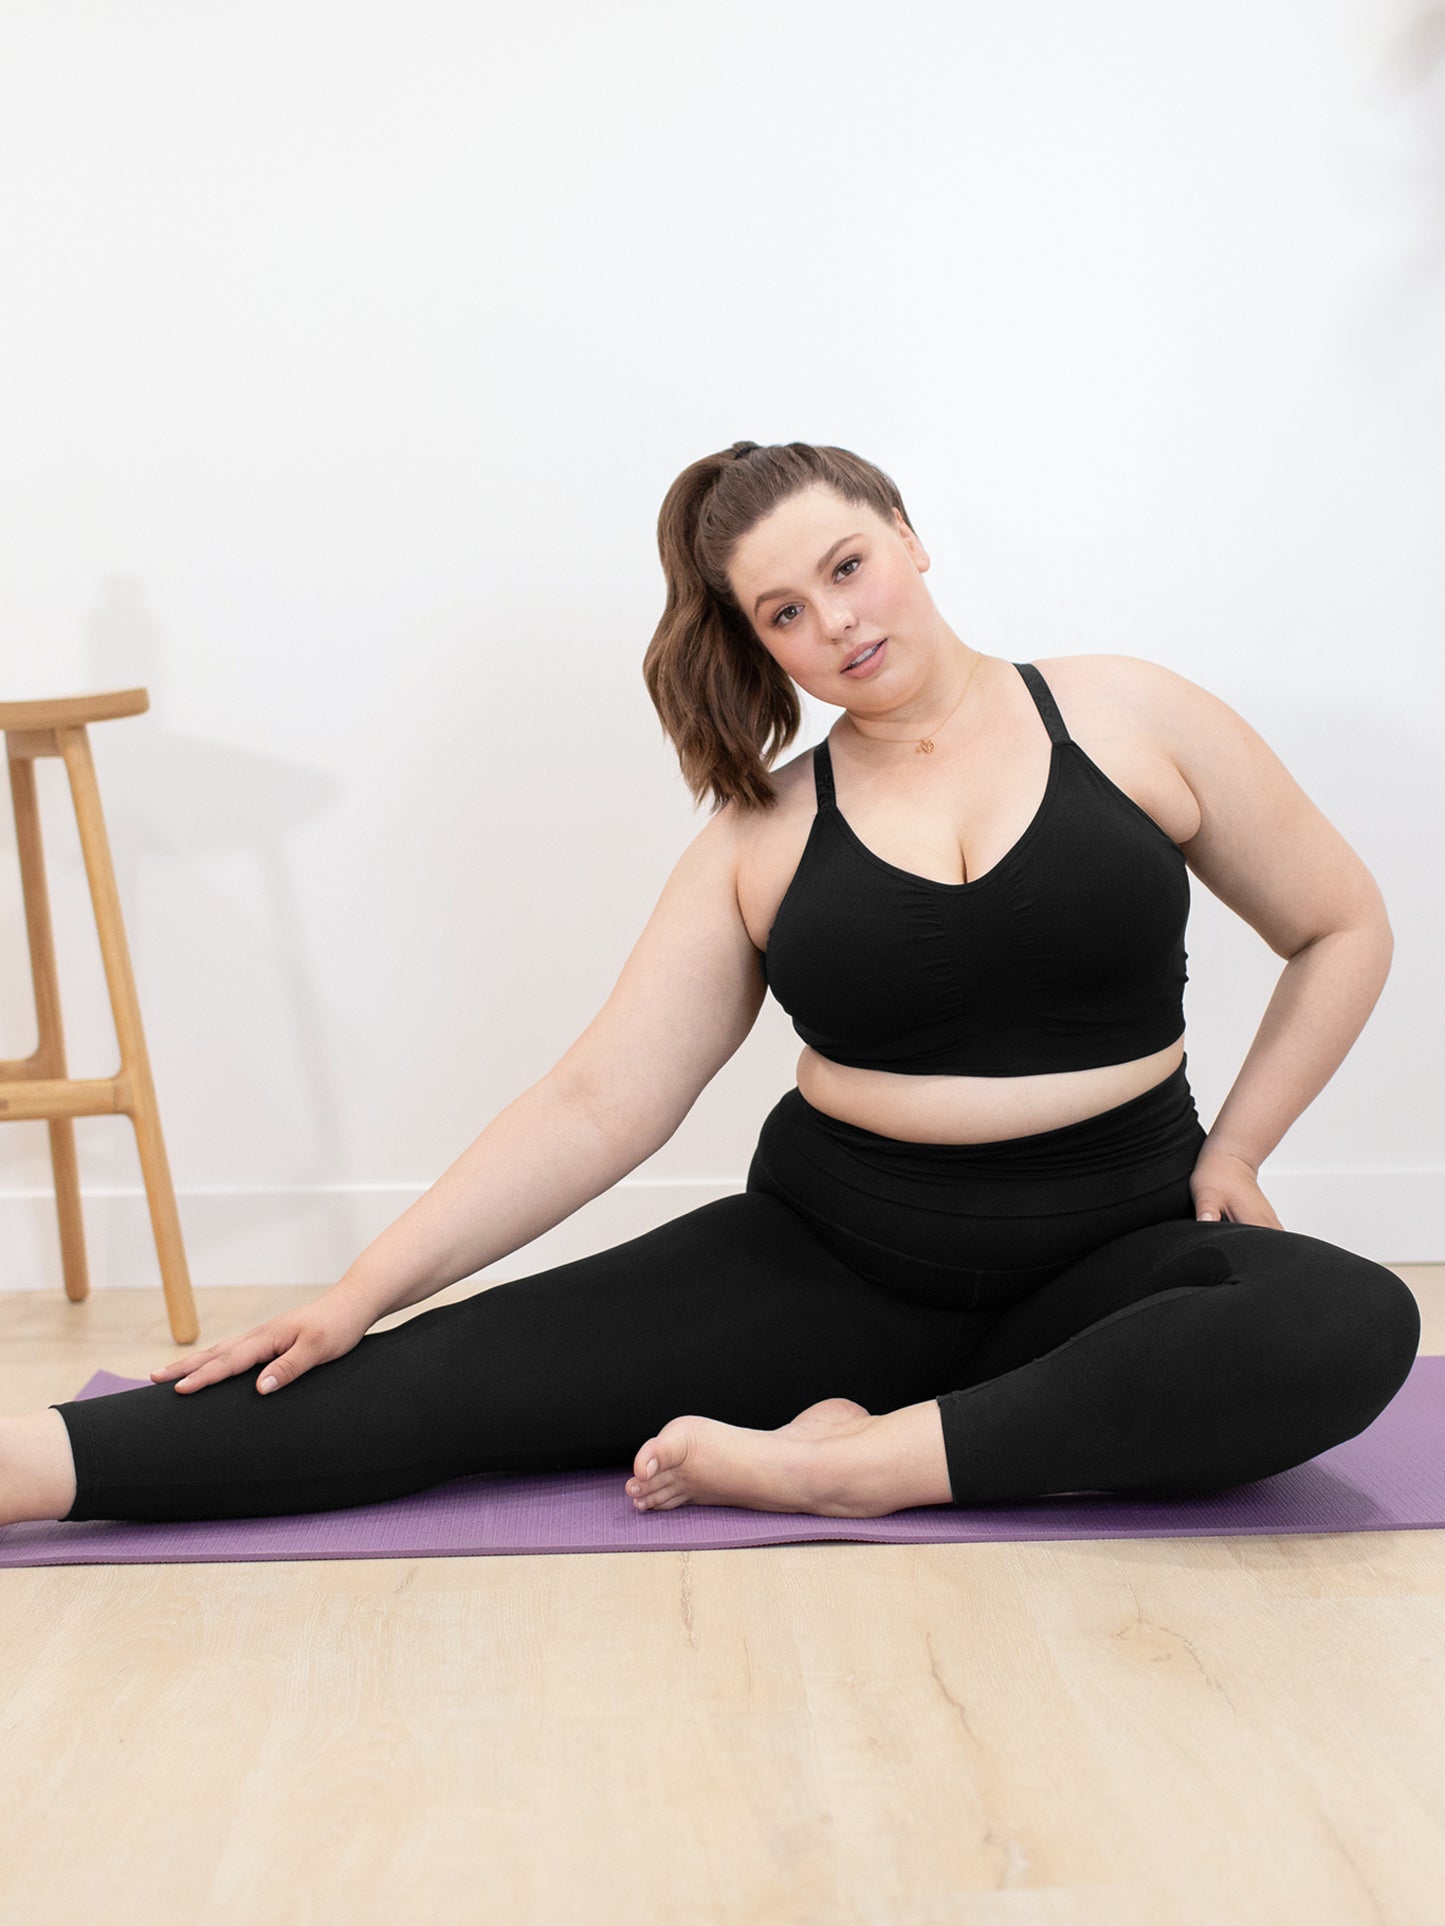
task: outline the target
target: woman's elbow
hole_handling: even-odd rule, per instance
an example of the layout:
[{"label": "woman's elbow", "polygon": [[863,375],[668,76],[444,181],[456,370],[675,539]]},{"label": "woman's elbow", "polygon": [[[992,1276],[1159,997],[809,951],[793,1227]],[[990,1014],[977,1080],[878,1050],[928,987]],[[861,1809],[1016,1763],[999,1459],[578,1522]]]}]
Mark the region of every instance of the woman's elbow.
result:
[{"label": "woman's elbow", "polygon": [[1380,961],[1380,980],[1382,988],[1389,975],[1393,961],[1395,942],[1393,929],[1386,914],[1382,911],[1379,926],[1379,938],[1381,946]]},{"label": "woman's elbow", "polygon": [[1331,919],[1322,922],[1296,951],[1288,952],[1289,956],[1310,950],[1324,941],[1335,947],[1343,943],[1363,960],[1368,958],[1370,966],[1382,984],[1392,965],[1395,939],[1384,898],[1373,878],[1365,872],[1359,889],[1352,893],[1348,903],[1337,905]]},{"label": "woman's elbow", "polygon": [[1376,901],[1361,914],[1340,925],[1336,935],[1349,943],[1357,960],[1356,967],[1372,981],[1377,996],[1386,982],[1392,966],[1395,943],[1394,933],[1383,899],[1377,895]]},{"label": "woman's elbow", "polygon": [[1395,939],[1393,928],[1383,894],[1376,880],[1371,875],[1368,905],[1365,925],[1378,948],[1384,971],[1387,975],[1393,958]]}]

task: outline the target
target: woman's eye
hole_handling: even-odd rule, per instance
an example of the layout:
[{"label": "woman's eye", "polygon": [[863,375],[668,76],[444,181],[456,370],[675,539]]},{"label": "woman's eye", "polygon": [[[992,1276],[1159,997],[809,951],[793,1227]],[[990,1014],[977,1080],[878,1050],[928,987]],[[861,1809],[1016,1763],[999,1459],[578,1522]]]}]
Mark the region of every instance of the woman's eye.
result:
[{"label": "woman's eye", "polygon": [[[855,556],[847,559],[835,568],[835,578],[843,569],[857,565],[861,565],[861,558]],[[782,618],[788,610],[798,607],[794,604],[788,604],[778,611],[772,621],[772,626],[779,626]],[[790,625],[782,622],[782,626]]]}]

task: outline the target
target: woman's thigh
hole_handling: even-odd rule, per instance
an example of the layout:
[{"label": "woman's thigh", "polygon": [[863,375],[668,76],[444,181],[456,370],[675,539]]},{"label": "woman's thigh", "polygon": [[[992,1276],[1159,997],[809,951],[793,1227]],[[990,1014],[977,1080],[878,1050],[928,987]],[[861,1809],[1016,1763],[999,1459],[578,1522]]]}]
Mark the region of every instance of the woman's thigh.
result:
[{"label": "woman's thigh", "polygon": [[831,1252],[784,1202],[746,1193],[719,1199],[622,1245],[415,1315],[265,1398],[255,1390],[256,1369],[187,1395],[166,1384],[59,1406],[75,1452],[78,1490],[70,1518],[173,1519],[294,1513],[378,1501],[465,1474],[626,1465],[643,1441],[674,1416],[692,1411],[752,1427],[774,1428],[821,1398],[843,1395],[879,1411],[933,1395],[961,1330],[957,1311],[906,1303],[877,1289]]},{"label": "woman's thigh", "polygon": [[[1420,1337],[1418,1308],[1408,1287],[1387,1268],[1327,1241],[1283,1229],[1181,1219],[1155,1224],[1102,1244],[991,1320],[984,1331],[964,1339],[949,1369],[950,1388],[959,1389],[997,1378],[1159,1302],[1224,1289],[1237,1295],[1218,1300],[1235,1322],[1242,1350],[1264,1355],[1266,1368],[1278,1373],[1288,1352],[1306,1361],[1339,1358],[1349,1376],[1351,1353],[1380,1351],[1387,1376],[1404,1356],[1407,1371]],[[1249,1368],[1249,1359],[1240,1354],[1241,1372]]]},{"label": "woman's thigh", "polygon": [[1121,1316],[1161,1293],[1197,1289],[1227,1281],[1232,1273],[1216,1232],[1227,1234],[1244,1227],[1197,1222],[1189,1210],[1177,1210],[1168,1216],[1116,1236],[1101,1238],[1074,1261],[1061,1267],[1041,1284],[1012,1298],[964,1333],[948,1371],[949,1389],[958,1389],[1002,1376],[1055,1350],[1092,1327]]},{"label": "woman's thigh", "polygon": [[951,1490],[957,1503],[1007,1502],[1072,1491],[1199,1492],[1227,1488],[1294,1468],[1355,1436],[1374,1420],[1402,1387],[1416,1356],[1420,1333],[1419,1308],[1405,1283],[1380,1264],[1308,1235],[1268,1227],[1179,1221],[1143,1228],[1094,1251],[997,1317],[978,1338],[960,1344],[940,1403]]}]

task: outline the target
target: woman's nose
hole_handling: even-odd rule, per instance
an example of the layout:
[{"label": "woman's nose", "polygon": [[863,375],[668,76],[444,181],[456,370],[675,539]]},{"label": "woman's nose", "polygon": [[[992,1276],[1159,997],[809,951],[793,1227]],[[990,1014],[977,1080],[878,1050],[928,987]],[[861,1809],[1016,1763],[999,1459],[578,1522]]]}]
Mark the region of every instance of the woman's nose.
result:
[{"label": "woman's nose", "polygon": [[840,601],[820,603],[820,621],[824,632],[830,639],[843,640],[857,625],[847,601]]}]

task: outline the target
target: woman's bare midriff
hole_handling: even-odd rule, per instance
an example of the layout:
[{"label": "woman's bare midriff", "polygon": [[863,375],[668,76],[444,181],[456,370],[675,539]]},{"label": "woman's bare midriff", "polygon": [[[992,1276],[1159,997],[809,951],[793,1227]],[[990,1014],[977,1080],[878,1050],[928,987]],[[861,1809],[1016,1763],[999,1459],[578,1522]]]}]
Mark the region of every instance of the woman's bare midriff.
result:
[{"label": "woman's bare midriff", "polygon": [[927,1143],[976,1143],[1030,1135],[1067,1125],[1120,1105],[1165,1080],[1183,1059],[1184,1038],[1150,1057],[1081,1071],[1011,1077],[954,1075],[906,1075],[837,1064],[806,1046],[797,1062],[797,1087],[808,1103],[827,1114],[880,1135]]}]

